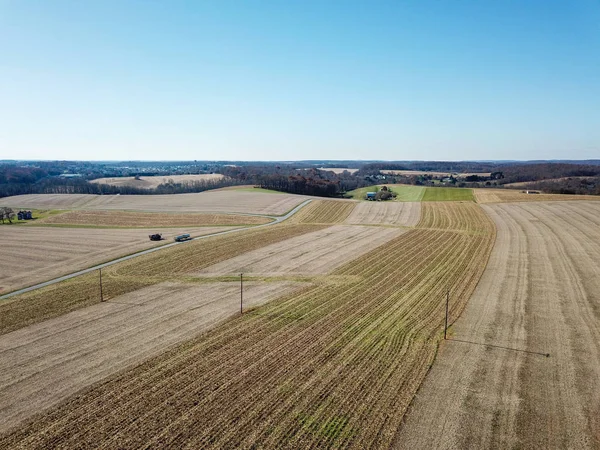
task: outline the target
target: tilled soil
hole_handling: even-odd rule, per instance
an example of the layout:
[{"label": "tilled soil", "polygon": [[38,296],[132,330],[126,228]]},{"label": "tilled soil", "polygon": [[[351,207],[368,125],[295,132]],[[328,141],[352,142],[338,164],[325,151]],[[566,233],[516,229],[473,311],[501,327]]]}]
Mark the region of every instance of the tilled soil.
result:
[{"label": "tilled soil", "polygon": [[267,217],[246,215],[226,214],[199,214],[177,213],[158,213],[115,211],[70,211],[60,214],[54,215],[35,221],[35,224],[54,224],[85,225],[119,227],[129,227],[142,228],[146,227],[221,226],[246,225],[264,224],[274,220]]},{"label": "tilled soil", "polygon": [[[410,230],[351,261],[313,285],[233,319],[203,335],[182,344],[131,369],[127,369],[66,399],[58,406],[20,423],[12,432],[0,435],[0,448],[68,448],[75,447],[118,448],[388,448],[414,395],[434,358],[440,338],[446,289],[450,289],[455,300],[450,311],[457,315],[471,295],[483,271],[493,242],[494,226],[477,205],[466,214],[461,211],[467,204],[456,203],[447,213],[456,216],[444,222],[434,223],[444,216],[433,213],[430,228]],[[459,220],[473,220],[474,226],[456,226]],[[453,230],[443,230],[445,223],[455,224]]]},{"label": "tilled soil", "polygon": [[345,223],[366,225],[370,224],[385,225],[414,226],[419,222],[421,214],[421,203],[417,202],[374,202],[362,202],[357,204]]},{"label": "tilled soil", "polygon": [[[141,250],[162,245],[168,242],[173,242],[173,237],[182,233],[190,233],[193,237],[231,229],[227,227],[212,227],[188,229],[183,228],[167,229],[108,229],[4,226],[0,235],[0,246],[2,253],[0,260],[0,293],[8,292],[54,278]],[[148,236],[157,232],[163,233],[163,241],[150,241]]]},{"label": "tilled soil", "polygon": [[484,208],[497,225],[497,240],[485,272],[464,313],[451,329],[451,338],[442,345],[432,369],[415,399],[404,426],[396,437],[395,447],[410,449],[457,448],[600,448],[600,204],[589,202],[540,203],[490,205]]},{"label": "tilled soil", "polygon": [[305,200],[310,197],[288,194],[281,194],[275,195],[258,192],[250,192],[230,190],[217,190],[198,193],[161,195],[103,195],[81,194],[32,194],[7,197],[3,199],[3,205],[16,208],[56,209],[116,210],[163,212],[203,212],[248,213],[278,215],[283,215]]},{"label": "tilled soil", "polygon": [[[165,283],[146,288],[49,320],[0,336],[0,433],[27,417],[49,407],[68,396],[120,370],[157,354],[169,346],[208,330],[232,315],[239,314],[240,302],[240,285],[236,282],[193,284]],[[268,301],[286,293],[302,288],[306,284],[290,282],[246,282],[244,286],[244,306],[248,308]]]},{"label": "tilled soil", "polygon": [[248,274],[261,275],[306,274],[325,274],[383,244],[402,234],[405,230],[393,228],[383,228],[355,226],[342,226],[338,225],[289,239],[263,247],[211,266],[200,272],[206,274],[237,274],[242,272]]}]

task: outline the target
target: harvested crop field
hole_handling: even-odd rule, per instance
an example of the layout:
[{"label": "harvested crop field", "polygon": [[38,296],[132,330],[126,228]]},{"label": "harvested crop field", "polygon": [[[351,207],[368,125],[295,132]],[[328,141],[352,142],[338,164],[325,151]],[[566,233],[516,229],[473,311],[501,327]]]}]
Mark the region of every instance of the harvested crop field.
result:
[{"label": "harvested crop field", "polygon": [[552,194],[528,194],[521,190],[511,189],[474,189],[476,201],[483,204],[488,203],[530,202],[551,201],[571,201],[575,200],[598,201],[600,200],[600,196],[584,195]]},{"label": "harvested crop field", "polygon": [[183,227],[253,225],[263,224],[273,221],[268,217],[228,214],[192,214],[170,213],[151,213],[120,211],[71,211],[60,214],[53,215],[35,222],[35,224],[50,224],[119,227],[132,227],[136,228],[149,227]]},{"label": "harvested crop field", "polygon": [[156,233],[155,229],[126,230],[76,228],[36,227],[24,226],[18,227],[5,226],[0,235],[0,246],[2,253],[0,260],[0,293],[4,293],[54,278],[141,250],[162,245],[167,242],[172,242],[172,238],[178,234],[190,231],[193,237],[230,229],[221,227],[208,227],[191,230],[183,229],[173,229],[161,230],[164,240],[154,242],[149,240],[148,234]]},{"label": "harvested crop field", "polygon": [[370,227],[361,227],[337,225],[309,233],[248,252],[202,270],[200,274],[220,275],[243,274],[264,276],[295,275],[322,275],[330,272],[345,263],[399,236],[404,230],[391,228],[381,229]]},{"label": "harvested crop field", "polygon": [[91,180],[90,183],[105,184],[115,186],[126,186],[147,189],[153,189],[157,187],[161,184],[169,184],[171,181],[176,184],[181,184],[219,180],[225,177],[221,174],[197,174],[195,175],[179,175],[157,176],[142,176],[138,179],[131,177],[124,177],[102,178]]},{"label": "harvested crop field", "polygon": [[313,200],[310,204],[304,207],[290,219],[290,222],[295,223],[342,223],[354,209],[356,202],[345,200]]},{"label": "harvested crop field", "polygon": [[[389,446],[415,393],[435,356],[444,315],[444,293],[451,288],[454,314],[458,314],[471,295],[483,271],[495,236],[492,223],[476,217],[479,228],[472,233],[440,230],[442,225],[410,230],[335,270],[318,284],[258,308],[176,348],[73,396],[52,410],[36,416],[0,437],[0,448],[11,448],[93,446],[97,448],[139,447],[208,448],[268,447],[306,448],[311,446],[359,448]],[[479,206],[475,213],[486,218]],[[471,221],[473,216],[456,214]]]},{"label": "harvested crop field", "polygon": [[370,224],[381,225],[414,226],[419,222],[421,213],[421,204],[418,202],[391,202],[364,202],[358,203],[345,222],[349,224],[359,224],[366,225]]},{"label": "harvested crop field", "polygon": [[[311,225],[274,225],[266,228],[255,229],[188,242],[158,252],[140,256],[103,269],[103,294],[105,299],[111,299],[147,286],[177,279],[184,281],[187,273],[193,273],[209,266],[257,248],[317,230],[323,227]],[[88,273],[63,282],[12,297],[0,302],[0,335],[100,302],[98,273]]]},{"label": "harvested crop field", "polygon": [[[176,343],[194,337],[239,312],[239,282],[225,282],[198,284],[187,284],[170,282],[149,287],[116,298],[0,337],[0,432],[4,431],[35,412],[48,408],[62,399],[118,371],[155,355]],[[244,303],[248,309],[304,287],[304,283],[284,282],[261,283],[249,282],[245,284]]]},{"label": "harvested crop field", "polygon": [[451,328],[451,340],[444,342],[433,366],[396,441],[398,448],[557,448],[598,449],[600,444],[600,202],[577,202],[527,203],[484,206],[498,228],[497,240],[487,268],[464,313]]},{"label": "harvested crop field", "polygon": [[310,197],[289,194],[271,195],[259,192],[253,192],[234,190],[217,190],[198,193],[163,195],[103,195],[81,194],[35,194],[7,197],[2,199],[3,205],[15,208],[103,210],[119,210],[161,212],[186,212],[243,213],[273,215],[283,215]]}]

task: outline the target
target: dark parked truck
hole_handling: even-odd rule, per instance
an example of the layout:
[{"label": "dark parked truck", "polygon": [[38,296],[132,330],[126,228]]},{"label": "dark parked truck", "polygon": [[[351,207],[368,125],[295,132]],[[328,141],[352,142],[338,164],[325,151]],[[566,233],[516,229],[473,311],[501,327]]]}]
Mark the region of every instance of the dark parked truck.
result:
[{"label": "dark parked truck", "polygon": [[191,239],[191,238],[190,234],[181,234],[183,235],[179,235],[174,238],[175,241],[180,242],[186,241]]},{"label": "dark parked truck", "polygon": [[149,234],[149,239],[152,241],[158,241],[162,240],[162,235],[158,233],[150,235]]}]

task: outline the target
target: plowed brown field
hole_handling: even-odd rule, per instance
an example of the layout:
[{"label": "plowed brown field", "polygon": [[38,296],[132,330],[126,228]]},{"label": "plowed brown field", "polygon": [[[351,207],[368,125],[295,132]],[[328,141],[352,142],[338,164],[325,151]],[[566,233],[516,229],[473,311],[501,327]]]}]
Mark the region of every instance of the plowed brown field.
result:
[{"label": "plowed brown field", "polygon": [[277,215],[282,215],[294,208],[309,197],[287,194],[272,195],[259,192],[253,192],[230,190],[217,190],[198,193],[165,195],[102,195],[80,194],[37,194],[13,196],[2,199],[2,205],[15,208],[58,209],[111,210],[146,211],[151,212],[178,212],[247,213]]},{"label": "plowed brown field", "polygon": [[310,204],[304,207],[290,219],[291,222],[296,223],[340,223],[344,221],[352,211],[357,203],[349,200],[313,200]]},{"label": "plowed brown field", "polygon": [[54,278],[141,250],[161,245],[167,242],[172,242],[172,238],[178,234],[189,232],[194,236],[198,236],[225,230],[230,228],[214,227],[199,228],[192,230],[180,228],[176,229],[160,230],[165,240],[154,242],[149,240],[148,235],[158,231],[151,228],[146,229],[128,230],[69,228],[51,228],[20,226],[4,226],[0,235],[0,246],[2,253],[0,260],[0,294]]},{"label": "plowed brown field", "polygon": [[237,274],[242,273],[252,275],[272,276],[292,274],[299,275],[313,275],[326,274],[336,268],[389,241],[402,234],[405,230],[390,228],[379,229],[371,227],[360,227],[336,225],[331,227],[309,233],[280,242],[265,246],[206,268],[199,273],[213,275]]},{"label": "plowed brown field", "polygon": [[578,202],[501,204],[484,207],[498,228],[498,237],[487,268],[464,313],[453,326],[451,340],[445,341],[395,443],[398,448],[415,449],[450,448],[553,448],[600,449],[600,203]]},{"label": "plowed brown field", "polygon": [[72,211],[54,215],[35,221],[35,224],[57,224],[103,226],[116,227],[182,227],[251,225],[264,224],[274,220],[266,217],[229,214],[202,214],[152,213],[117,211]]},{"label": "plowed brown field", "polygon": [[[0,448],[60,447],[133,448],[143,447],[200,448],[278,447],[305,448],[317,446],[356,448],[389,446],[415,393],[435,355],[443,321],[445,290],[451,289],[453,314],[458,314],[474,290],[493,244],[494,226],[477,206],[464,215],[464,204],[456,203],[451,220],[408,231],[341,267],[326,281],[299,293],[293,293],[228,322],[223,326],[73,397],[0,438]],[[192,270],[192,265],[183,261],[177,270]],[[458,220],[474,221],[475,225],[457,225]],[[441,230],[445,223],[454,223],[453,230]],[[142,270],[135,264],[127,272]],[[439,208],[436,203],[425,208]]]},{"label": "plowed brown field", "polygon": [[346,220],[347,224],[359,224],[366,225],[370,224],[385,225],[415,226],[419,222],[421,214],[421,202],[360,202],[356,206],[350,215]]},{"label": "plowed brown field", "polygon": [[[174,279],[251,250],[322,228],[312,225],[274,225],[269,227],[209,238],[191,242],[158,252],[141,256],[103,269],[103,293],[105,298],[110,299],[143,287]],[[12,297],[0,303],[0,335],[68,312],[100,302],[98,273],[90,273],[56,284]],[[118,231],[116,230],[76,230],[80,231]],[[118,230],[119,234],[130,230]],[[28,228],[25,232],[29,232],[35,228]]]},{"label": "plowed brown field", "polygon": [[[111,374],[159,353],[171,345],[196,336],[239,311],[239,282],[228,282],[197,284],[186,284],[169,282],[149,287],[119,297],[113,301],[101,303],[0,337],[0,431],[4,431],[35,411],[43,409]],[[303,283],[285,282],[260,283],[247,282],[244,291],[244,303],[247,309],[303,287]]]}]

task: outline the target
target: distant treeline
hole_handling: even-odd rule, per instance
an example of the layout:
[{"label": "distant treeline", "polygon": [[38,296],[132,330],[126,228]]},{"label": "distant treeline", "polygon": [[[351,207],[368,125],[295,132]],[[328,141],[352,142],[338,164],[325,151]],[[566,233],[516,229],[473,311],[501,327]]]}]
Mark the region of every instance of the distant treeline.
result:
[{"label": "distant treeline", "polygon": [[499,184],[503,184],[519,182],[537,181],[550,179],[554,179],[566,177],[581,177],[579,176],[591,177],[600,176],[600,166],[596,165],[570,164],[556,163],[538,163],[540,164],[517,165],[510,165],[501,167],[504,177]]},{"label": "distant treeline", "polygon": [[496,170],[499,165],[495,163],[460,161],[418,161],[414,162],[381,162],[366,164],[357,172],[357,175],[373,175],[378,173],[382,170],[411,170],[454,173],[453,172],[461,173],[476,172],[492,172]]},{"label": "distant treeline", "polygon": [[558,180],[544,180],[528,183],[522,186],[522,189],[539,190],[546,193],[557,194],[567,194],[590,195],[600,195],[600,177],[591,177],[587,178],[562,178]]},{"label": "distant treeline", "polygon": [[295,164],[271,164],[273,165],[225,167],[220,171],[223,175],[237,179],[242,183],[258,185],[263,188],[296,194],[327,197],[340,197],[346,192],[361,187],[367,186],[371,183],[363,177],[357,177],[346,172],[338,174],[328,171],[322,171],[314,168],[304,169],[297,169]]},{"label": "distant treeline", "polygon": [[212,189],[242,184],[239,180],[231,179],[216,179],[189,181],[178,183],[163,183],[153,190],[127,186],[113,186],[104,184],[92,183],[80,178],[65,178],[54,177],[50,178],[44,178],[31,183],[0,183],[0,197],[28,194],[86,194],[109,195],[121,194],[126,195],[143,195],[188,193],[201,192]]},{"label": "distant treeline", "polygon": [[[420,185],[437,185],[465,187],[492,187],[518,182],[528,182],[527,188],[552,193],[599,194],[600,166],[599,161],[591,160],[578,164],[559,162],[537,162],[533,163],[513,162],[428,161],[362,162],[311,161],[293,162],[113,162],[104,163],[68,161],[11,162],[0,163],[0,197],[28,194],[58,193],[146,195],[200,192],[227,186],[251,184],[288,193],[328,197],[338,197],[351,190],[375,184],[389,184],[398,183]],[[168,181],[154,189],[89,183],[92,179],[103,177],[146,175],[155,173],[165,177],[171,175],[193,173],[221,173],[226,177],[219,180],[200,180],[177,183]],[[446,177],[435,177],[430,174],[396,175],[383,175],[380,170],[408,170],[451,173],[490,172],[492,176]],[[317,170],[315,163],[320,167],[361,167],[355,174]]]}]

